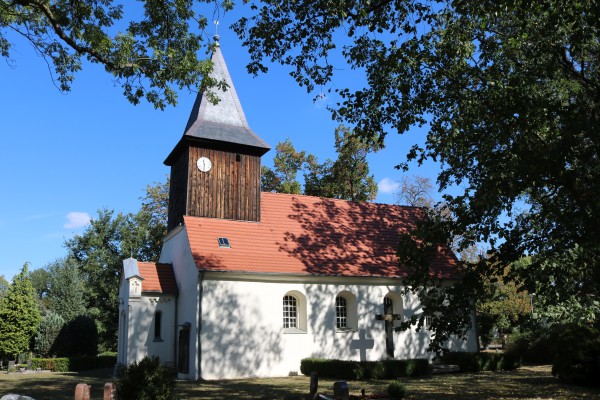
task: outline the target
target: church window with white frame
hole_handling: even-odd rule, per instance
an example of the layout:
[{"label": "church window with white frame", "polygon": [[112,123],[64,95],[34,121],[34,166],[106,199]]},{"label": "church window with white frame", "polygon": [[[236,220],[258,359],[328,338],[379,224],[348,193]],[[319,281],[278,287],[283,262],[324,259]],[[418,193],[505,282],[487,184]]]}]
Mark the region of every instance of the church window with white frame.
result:
[{"label": "church window with white frame", "polygon": [[348,329],[348,313],[347,302],[345,298],[341,296],[336,296],[336,329]]},{"label": "church window with white frame", "polygon": [[297,298],[291,295],[287,295],[283,297],[283,328],[298,328],[298,304]]},{"label": "church window with white frame", "polygon": [[343,290],[336,295],[335,302],[335,326],[337,332],[352,332],[357,330],[358,328],[357,298],[353,293],[347,290]]}]

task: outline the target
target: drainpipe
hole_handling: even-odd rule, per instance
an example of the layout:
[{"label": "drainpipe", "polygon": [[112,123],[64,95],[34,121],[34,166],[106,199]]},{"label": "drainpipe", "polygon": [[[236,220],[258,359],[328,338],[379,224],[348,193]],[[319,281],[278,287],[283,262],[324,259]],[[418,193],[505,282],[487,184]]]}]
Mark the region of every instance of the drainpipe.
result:
[{"label": "drainpipe", "polygon": [[196,370],[198,375],[198,380],[202,379],[201,378],[202,372],[201,366],[202,348],[201,336],[202,330],[203,291],[203,284],[205,272],[200,270],[198,280],[198,315],[197,338],[197,347],[196,358],[197,366]]},{"label": "drainpipe", "polygon": [[174,325],[173,329],[174,329],[173,351],[173,355],[172,359],[174,364],[174,368],[177,372],[177,374],[179,370],[178,365],[178,354],[177,350],[178,346],[178,293],[175,297],[175,312]]}]

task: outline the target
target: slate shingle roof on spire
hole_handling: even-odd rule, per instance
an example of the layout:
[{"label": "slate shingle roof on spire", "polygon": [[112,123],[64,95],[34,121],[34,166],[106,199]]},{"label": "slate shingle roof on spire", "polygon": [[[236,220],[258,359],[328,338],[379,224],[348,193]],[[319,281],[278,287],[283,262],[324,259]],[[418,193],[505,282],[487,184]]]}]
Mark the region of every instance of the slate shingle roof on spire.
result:
[{"label": "slate shingle roof on spire", "polygon": [[[217,88],[212,89],[219,99],[218,104],[213,104],[203,93],[199,93],[196,99],[185,129],[182,141],[200,141],[206,143],[233,145],[233,149],[240,146],[250,148],[259,155],[266,153],[271,147],[250,129],[218,43],[217,44],[211,58],[214,66],[210,76],[218,81],[225,81],[227,85],[226,92]],[[168,166],[173,153],[164,161]]]}]

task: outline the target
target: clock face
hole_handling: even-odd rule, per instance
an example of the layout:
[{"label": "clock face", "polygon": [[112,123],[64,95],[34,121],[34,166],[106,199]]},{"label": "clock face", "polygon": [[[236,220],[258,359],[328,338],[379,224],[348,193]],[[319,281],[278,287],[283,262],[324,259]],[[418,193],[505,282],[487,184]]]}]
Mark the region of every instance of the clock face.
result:
[{"label": "clock face", "polygon": [[197,168],[202,172],[207,172],[211,169],[212,165],[212,164],[209,158],[205,157],[200,157],[197,161]]}]

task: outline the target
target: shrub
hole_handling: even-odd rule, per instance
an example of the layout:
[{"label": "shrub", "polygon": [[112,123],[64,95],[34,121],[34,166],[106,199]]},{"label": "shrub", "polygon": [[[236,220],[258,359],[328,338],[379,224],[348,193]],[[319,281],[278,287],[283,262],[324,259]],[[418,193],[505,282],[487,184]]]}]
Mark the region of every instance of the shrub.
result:
[{"label": "shrub", "polygon": [[560,336],[557,337],[555,358],[553,363],[552,370],[553,375],[564,381],[584,385],[600,386],[600,381],[598,378],[600,375],[600,332],[596,329],[589,326],[570,324],[562,327]]},{"label": "shrub", "polygon": [[67,358],[32,358],[31,361],[33,370],[39,368],[43,370],[49,370],[55,372],[66,372],[70,371],[70,360]]},{"label": "shrub", "polygon": [[67,323],[61,331],[56,340],[56,354],[62,356],[95,356],[98,351],[98,333],[96,323],[92,317],[85,315],[80,315]]},{"label": "shrub", "polygon": [[406,389],[404,385],[399,381],[394,381],[388,385],[387,391],[389,396],[393,398],[400,399],[404,398],[406,395]]},{"label": "shrub", "polygon": [[555,350],[556,336],[554,332],[556,329],[549,330],[547,329],[537,329],[539,330],[517,333],[513,334],[509,336],[504,354],[508,355],[523,362],[535,364],[549,364],[553,361]]},{"label": "shrub", "polygon": [[400,377],[424,375],[429,374],[429,364],[428,360],[422,359],[396,360],[372,361],[352,361],[324,359],[309,358],[301,360],[301,369],[302,374],[309,376],[312,371],[318,373],[320,377],[349,380],[388,379],[392,379]]},{"label": "shrub", "polygon": [[48,314],[43,317],[38,328],[34,338],[34,350],[42,356],[48,356],[54,354],[55,348],[55,342],[65,323],[64,319],[59,315],[50,311]]},{"label": "shrub", "polygon": [[508,370],[513,370],[519,366],[519,359],[511,355],[484,353],[454,352],[448,352],[440,358],[446,364],[458,365],[460,372],[476,372],[485,371]]},{"label": "shrub", "polygon": [[125,369],[122,377],[116,382],[117,390],[117,398],[124,400],[167,400],[176,399],[175,392],[176,376],[173,369],[161,366],[158,357],[150,357],[146,356],[141,361],[132,363]]}]

